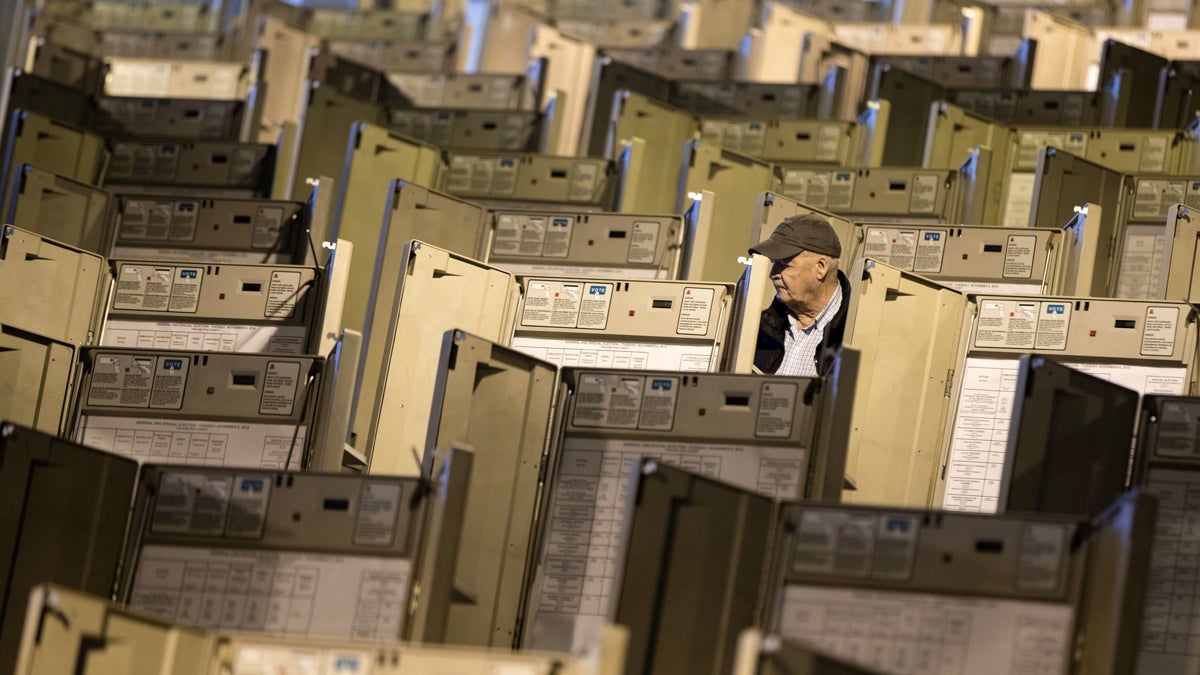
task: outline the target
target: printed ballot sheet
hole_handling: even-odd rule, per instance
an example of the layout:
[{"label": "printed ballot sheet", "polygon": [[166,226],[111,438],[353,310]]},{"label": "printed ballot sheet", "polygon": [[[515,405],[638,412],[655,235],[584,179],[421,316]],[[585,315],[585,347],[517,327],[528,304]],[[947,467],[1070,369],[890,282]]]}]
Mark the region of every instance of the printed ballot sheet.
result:
[{"label": "printed ballot sheet", "polygon": [[393,641],[400,637],[411,568],[407,559],[368,556],[157,545],[142,547],[129,605],[154,617],[206,628],[301,636],[377,641]]},{"label": "printed ballot sheet", "polygon": [[100,346],[127,348],[143,348],[161,350],[212,351],[225,352],[287,354],[300,355],[304,352],[307,329],[303,326],[272,326],[225,324],[211,324],[111,319],[106,323]]},{"label": "printed ballot sheet", "polygon": [[714,349],[711,344],[691,345],[669,344],[612,340],[592,340],[569,338],[557,339],[553,338],[515,337],[512,342],[512,348],[533,357],[553,363],[560,367],[585,367],[642,370],[659,370],[705,372],[713,370]]},{"label": "printed ballot sheet", "polygon": [[[1140,654],[1138,660],[1138,675],[1181,675],[1200,671],[1200,471],[1150,469],[1147,485],[1160,496],[1143,619]],[[1160,426],[1165,436],[1174,435],[1189,447],[1195,447],[1200,425],[1192,414],[1178,415],[1172,431],[1165,423]],[[1164,411],[1164,423],[1171,412]],[[1160,455],[1164,439],[1160,435]]]},{"label": "printed ballot sheet", "polygon": [[88,446],[144,462],[206,466],[279,469],[284,467],[291,446],[291,460],[286,468],[300,470],[305,446],[306,425],[277,424],[86,415],[82,419],[76,441]]},{"label": "printed ballot sheet", "polygon": [[[944,510],[983,513],[996,513],[1007,447],[1019,366],[1019,359],[968,357],[961,378],[961,386],[948,461],[943,506]],[[1151,366],[1063,361],[1065,365],[1144,394],[1183,394],[1186,387],[1186,368],[1177,366]]]},{"label": "printed ballot sheet", "polygon": [[1126,226],[1117,282],[1117,298],[1141,299],[1152,298],[1158,293],[1158,277],[1162,268],[1165,243],[1165,227],[1160,223],[1152,226],[1131,224]]},{"label": "printed ballot sheet", "polygon": [[577,616],[608,617],[616,590],[614,586],[620,573],[622,548],[629,526],[626,506],[632,473],[640,459],[650,458],[780,499],[796,499],[801,496],[806,454],[805,449],[707,443],[650,442],[590,439],[569,439],[561,454],[559,476],[554,495],[544,559],[544,581],[537,603],[539,624]]},{"label": "printed ballot sheet", "polygon": [[784,591],[780,633],[783,637],[816,647],[857,664],[894,675],[968,675],[978,673],[993,675],[1060,675],[1066,667],[1074,614],[1070,605],[985,598],[956,597],[931,594],[790,585]]}]

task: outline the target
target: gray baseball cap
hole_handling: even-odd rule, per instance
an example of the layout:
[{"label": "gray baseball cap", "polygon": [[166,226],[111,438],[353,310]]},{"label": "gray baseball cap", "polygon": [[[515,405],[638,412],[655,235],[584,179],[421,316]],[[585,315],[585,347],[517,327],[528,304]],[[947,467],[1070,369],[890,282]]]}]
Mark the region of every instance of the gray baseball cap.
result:
[{"label": "gray baseball cap", "polygon": [[776,260],[784,260],[792,257],[805,250],[835,258],[840,258],[842,249],[838,236],[830,223],[823,217],[812,213],[790,217],[782,221],[767,239],[751,247],[748,251]]}]

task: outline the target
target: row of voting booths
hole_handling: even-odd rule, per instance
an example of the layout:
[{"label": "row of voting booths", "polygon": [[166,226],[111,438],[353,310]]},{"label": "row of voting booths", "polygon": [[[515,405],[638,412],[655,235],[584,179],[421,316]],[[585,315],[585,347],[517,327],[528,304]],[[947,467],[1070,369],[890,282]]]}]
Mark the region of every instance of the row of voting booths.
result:
[{"label": "row of voting booths", "polygon": [[[572,673],[596,675],[674,673],[1188,673],[1196,669],[1194,528],[1198,449],[1200,173],[1192,85],[1200,75],[1200,41],[1189,11],[1154,3],[1065,9],[944,3],[668,2],[391,3],[388,9],[307,7],[266,0],[213,4],[57,0],[12,10],[0,110],[0,588],[0,671],[19,673]],[[772,376],[753,368],[760,313],[772,302],[771,261],[747,251],[787,217],[809,213],[829,219],[843,245],[838,267],[851,281],[845,337],[818,378]]]}]

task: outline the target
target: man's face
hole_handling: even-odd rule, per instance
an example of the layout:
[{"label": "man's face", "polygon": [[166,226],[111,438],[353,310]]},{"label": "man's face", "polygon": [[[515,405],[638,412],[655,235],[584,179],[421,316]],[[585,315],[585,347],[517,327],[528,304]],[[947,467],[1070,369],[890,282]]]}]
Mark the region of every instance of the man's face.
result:
[{"label": "man's face", "polygon": [[792,310],[798,313],[810,309],[807,304],[817,298],[828,267],[825,257],[808,251],[804,251],[790,258],[781,260],[772,259],[770,278],[774,286],[777,299]]}]

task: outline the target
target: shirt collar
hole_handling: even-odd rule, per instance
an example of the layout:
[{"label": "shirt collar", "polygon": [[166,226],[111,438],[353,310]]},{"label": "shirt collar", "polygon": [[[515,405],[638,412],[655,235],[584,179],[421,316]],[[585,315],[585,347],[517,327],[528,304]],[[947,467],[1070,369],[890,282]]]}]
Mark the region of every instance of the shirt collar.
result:
[{"label": "shirt collar", "polygon": [[810,334],[815,330],[819,329],[823,330],[825,326],[830,322],[840,305],[842,294],[840,283],[828,302],[809,327],[805,328],[800,328],[796,315],[792,312],[788,310],[787,314],[790,330],[795,334],[803,333]]}]

